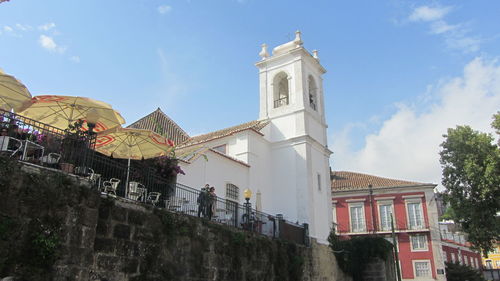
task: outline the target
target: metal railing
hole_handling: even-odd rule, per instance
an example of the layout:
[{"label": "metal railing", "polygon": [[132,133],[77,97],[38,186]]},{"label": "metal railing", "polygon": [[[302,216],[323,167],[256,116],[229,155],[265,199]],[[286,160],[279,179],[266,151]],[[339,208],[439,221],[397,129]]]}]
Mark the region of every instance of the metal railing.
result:
[{"label": "metal railing", "polygon": [[[103,192],[129,200],[147,204],[152,204],[156,207],[187,215],[201,217],[215,222],[272,237],[291,241],[302,244],[308,245],[309,241],[307,224],[300,225],[284,220],[282,216],[275,216],[253,209],[248,210],[245,206],[233,200],[211,195],[206,192],[183,185],[159,176],[154,168],[143,164],[141,160],[132,160],[129,167],[127,159],[115,159],[94,151],[95,137],[91,134],[75,139],[66,131],[51,126],[10,112],[0,110],[0,153],[19,160],[61,170],[65,172],[87,178],[93,186]],[[126,188],[127,175],[129,184]],[[112,193],[108,188],[112,186]]]},{"label": "metal railing", "polygon": [[286,105],[290,104],[289,103],[289,100],[287,95],[286,97],[282,97],[278,99],[274,100],[274,108],[280,107]]}]

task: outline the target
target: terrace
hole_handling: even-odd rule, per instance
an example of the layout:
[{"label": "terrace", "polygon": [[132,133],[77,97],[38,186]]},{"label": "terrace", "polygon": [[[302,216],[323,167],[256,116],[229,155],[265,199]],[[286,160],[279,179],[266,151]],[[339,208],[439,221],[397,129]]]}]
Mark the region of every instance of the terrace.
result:
[{"label": "terrace", "polygon": [[[57,169],[64,173],[72,174],[88,181],[93,188],[99,191],[101,195],[139,204],[147,204],[176,213],[208,219],[215,223],[237,228],[274,238],[287,240],[306,245],[309,243],[307,224],[299,225],[285,220],[280,216],[275,216],[253,209],[247,202],[243,205],[229,199],[217,197],[210,197],[207,192],[176,183],[177,160],[172,158],[163,158],[163,163],[158,164],[158,160],[131,160],[129,166],[126,159],[114,159],[98,152],[94,149],[96,145],[96,135],[90,130],[77,135],[69,130],[63,130],[11,112],[0,110],[0,153],[22,162],[26,162],[49,169]],[[210,200],[202,200],[198,198],[210,198]],[[163,170],[159,173],[159,167],[168,171]]]}]

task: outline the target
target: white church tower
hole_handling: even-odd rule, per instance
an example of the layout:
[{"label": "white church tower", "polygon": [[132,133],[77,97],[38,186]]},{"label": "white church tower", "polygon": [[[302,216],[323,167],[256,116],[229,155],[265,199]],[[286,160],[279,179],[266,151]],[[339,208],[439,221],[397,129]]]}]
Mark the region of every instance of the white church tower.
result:
[{"label": "white church tower", "polygon": [[321,65],[316,50],[311,55],[302,45],[301,35],[298,30],[294,40],[274,48],[270,56],[264,43],[260,55],[263,59],[255,65],[259,68],[260,92],[260,106],[259,119],[271,121],[265,129],[264,135],[270,146],[269,178],[273,196],[273,209],[280,210],[287,215],[287,219],[301,223],[309,222],[309,235],[325,244],[331,227],[331,199],[329,159],[331,152],[327,146],[327,126],[325,118],[322,76],[326,71]]}]

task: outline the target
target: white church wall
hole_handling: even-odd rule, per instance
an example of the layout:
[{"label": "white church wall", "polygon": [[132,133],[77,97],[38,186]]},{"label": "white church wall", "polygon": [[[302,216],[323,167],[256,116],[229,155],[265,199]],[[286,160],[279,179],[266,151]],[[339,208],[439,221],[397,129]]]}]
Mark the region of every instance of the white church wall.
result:
[{"label": "white church wall", "polygon": [[206,154],[208,161],[203,158],[205,157],[199,157],[189,164],[182,162],[179,164],[186,174],[186,175],[179,174],[177,181],[182,184],[198,189],[202,187],[207,183],[215,187],[217,196],[224,198],[225,196],[225,188],[227,183],[232,183],[240,188],[240,198],[243,198],[242,191],[248,187],[248,175],[249,167],[236,162],[223,156],[211,151],[207,151]]}]

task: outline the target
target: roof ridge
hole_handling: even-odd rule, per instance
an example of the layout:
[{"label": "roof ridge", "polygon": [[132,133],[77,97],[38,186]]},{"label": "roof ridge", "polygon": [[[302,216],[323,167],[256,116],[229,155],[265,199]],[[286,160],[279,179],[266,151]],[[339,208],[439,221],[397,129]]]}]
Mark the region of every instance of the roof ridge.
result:
[{"label": "roof ridge", "polygon": [[367,174],[357,172],[343,171],[331,171],[331,188],[335,190],[341,190],[364,189],[368,189],[370,184],[374,188],[400,187],[421,186],[435,186],[435,184],[429,183],[424,183],[412,181],[388,178]]},{"label": "roof ridge", "polygon": [[181,146],[188,146],[192,145],[206,142],[231,135],[235,133],[250,129],[254,130],[254,131],[258,132],[269,123],[269,119],[263,120],[254,120],[221,129],[203,134],[191,137],[182,143],[181,142]]}]

